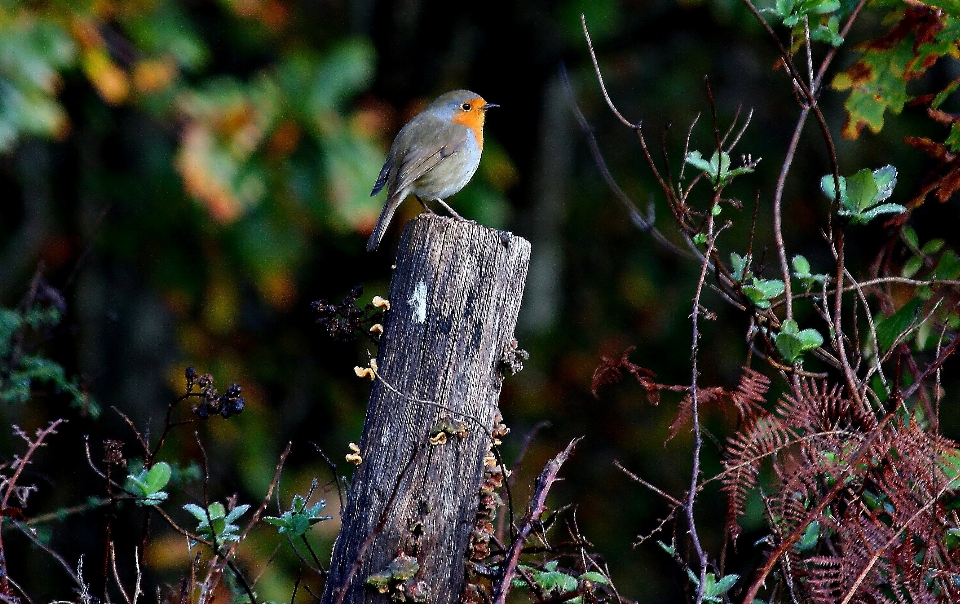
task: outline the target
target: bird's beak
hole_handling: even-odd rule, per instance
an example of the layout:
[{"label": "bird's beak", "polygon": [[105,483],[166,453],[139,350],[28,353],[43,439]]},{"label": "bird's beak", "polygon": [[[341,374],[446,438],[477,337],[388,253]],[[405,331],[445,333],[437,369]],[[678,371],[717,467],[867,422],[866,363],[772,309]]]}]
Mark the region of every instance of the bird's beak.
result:
[{"label": "bird's beak", "polygon": [[485,111],[494,108],[500,107],[500,105],[493,103],[487,103],[482,107],[483,111]]}]

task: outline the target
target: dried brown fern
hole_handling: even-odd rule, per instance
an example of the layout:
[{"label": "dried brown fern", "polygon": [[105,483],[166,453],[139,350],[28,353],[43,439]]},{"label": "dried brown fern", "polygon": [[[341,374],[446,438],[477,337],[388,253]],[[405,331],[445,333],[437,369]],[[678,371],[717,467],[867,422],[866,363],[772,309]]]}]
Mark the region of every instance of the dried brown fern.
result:
[{"label": "dried brown fern", "polygon": [[[801,380],[793,392],[780,400],[772,412],[766,412],[757,404],[744,405],[742,428],[728,440],[723,485],[734,524],[727,527],[731,535],[738,535],[737,522],[750,492],[757,487],[760,469],[768,459],[774,471],[764,488],[773,542],[798,542],[799,533],[806,532],[802,552],[794,546],[780,561],[782,573],[789,573],[791,588],[813,603],[925,603],[958,601],[956,576],[960,576],[960,555],[944,543],[948,528],[957,528],[957,517],[947,509],[956,486],[958,446],[902,412],[888,413],[882,422],[868,405],[844,396],[841,388],[827,383]],[[811,524],[810,513],[814,508],[820,510]],[[849,463],[859,450],[858,462]]]}]

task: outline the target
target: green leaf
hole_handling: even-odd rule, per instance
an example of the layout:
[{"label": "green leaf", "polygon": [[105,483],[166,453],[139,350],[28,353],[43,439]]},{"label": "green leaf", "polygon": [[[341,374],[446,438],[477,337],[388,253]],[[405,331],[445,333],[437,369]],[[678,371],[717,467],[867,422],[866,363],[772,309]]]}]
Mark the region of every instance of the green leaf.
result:
[{"label": "green leaf", "polygon": [[144,506],[157,506],[168,498],[168,493],[163,490],[169,482],[172,471],[170,465],[164,462],[158,462],[149,471],[142,469],[138,472],[128,474],[124,487],[125,490],[135,496],[137,505]]},{"label": "green leaf", "polygon": [[841,3],[837,0],[816,0],[812,2],[804,3],[809,5],[809,14],[826,14],[834,12],[841,8]]},{"label": "green leaf", "polygon": [[787,333],[779,333],[776,338],[775,345],[778,351],[787,362],[793,363],[802,352],[802,344],[796,335]]},{"label": "green leaf", "polygon": [[[844,104],[848,115],[842,134],[848,138],[857,138],[865,126],[876,134],[883,128],[885,112],[899,114],[911,97],[907,92],[907,83],[918,79],[943,56],[955,54],[956,41],[960,36],[960,22],[947,10],[928,25],[921,26],[908,15],[901,3],[890,3],[894,10],[888,10],[885,22],[890,24],[888,33],[873,41],[867,41],[854,49],[862,56],[844,72],[838,73],[832,83],[833,89],[850,92]],[[943,0],[944,4],[957,5],[956,0]],[[922,30],[922,38],[918,39],[918,30]],[[906,27],[896,26],[905,21]]]},{"label": "green leaf", "polygon": [[731,272],[734,279],[740,281],[744,279],[745,269],[748,276],[750,271],[748,270],[750,259],[749,255],[745,257],[741,256],[734,251],[730,256],[732,270]]},{"label": "green leaf", "polygon": [[906,211],[906,207],[899,204],[887,203],[889,204],[880,204],[864,212],[857,214],[853,214],[853,221],[856,223],[865,224],[880,214],[891,213],[902,213]]},{"label": "green leaf", "polygon": [[[835,178],[831,173],[821,178],[821,189],[828,199],[834,200],[836,196]],[[840,201],[842,207],[847,205],[847,189],[846,178],[840,175],[839,180]]]},{"label": "green leaf", "polygon": [[923,302],[918,298],[914,298],[891,316],[878,319],[875,323],[879,348],[884,352],[890,349],[894,342],[911,327],[918,318]]},{"label": "green leaf", "polygon": [[891,165],[888,165],[873,171],[873,176],[878,192],[874,203],[888,199],[892,194],[897,182],[897,171],[895,167]]},{"label": "green leaf", "polygon": [[[894,166],[888,165],[873,171],[866,168],[847,178],[841,177],[840,183],[841,205],[837,214],[850,217],[854,223],[866,223],[882,213],[902,213],[907,209],[899,204],[880,203],[891,196],[897,181],[897,173]],[[835,195],[834,186],[834,179],[832,175],[826,175],[821,180],[821,189],[827,197],[833,199]]]},{"label": "green leaf", "polygon": [[821,24],[811,31],[811,37],[814,41],[826,43],[834,47],[838,47],[843,44],[844,40],[839,32],[840,22],[838,16],[830,16],[825,24]]},{"label": "green leaf", "polygon": [[792,260],[792,264],[796,275],[799,279],[802,276],[810,276],[810,265],[807,259],[801,255],[795,255]]},{"label": "green leaf", "polygon": [[847,209],[855,213],[861,212],[874,205],[879,194],[879,189],[871,171],[865,168],[847,178],[847,199],[844,205]]},{"label": "green leaf", "polygon": [[794,269],[793,276],[801,281],[805,288],[809,291],[814,283],[824,283],[828,281],[829,277],[823,274],[811,274],[811,268],[809,263],[805,257],[801,255],[795,255],[792,261],[792,264]]},{"label": "green leaf", "polygon": [[793,547],[799,552],[809,552],[815,547],[819,539],[820,531],[820,523],[816,520],[808,524],[801,538]]},{"label": "green leaf", "polygon": [[816,330],[812,328],[808,328],[803,330],[798,334],[804,351],[814,349],[820,347],[824,341],[822,335]]},{"label": "green leaf", "polygon": [[942,248],[945,243],[944,239],[936,238],[930,240],[921,247],[921,253],[929,255],[938,253]]},{"label": "green leaf", "polygon": [[948,549],[955,549],[960,543],[960,529],[952,528],[948,528],[945,536],[944,543]]},{"label": "green leaf", "polygon": [[815,329],[807,329],[800,331],[797,322],[793,320],[785,320],[781,326],[781,331],[775,336],[775,346],[785,360],[791,363],[797,361],[803,352],[817,348],[823,344],[823,337]]},{"label": "green leaf", "polygon": [[675,545],[668,545],[661,541],[657,541],[657,543],[666,553],[672,557],[676,557],[676,549]]},{"label": "green leaf", "polygon": [[594,583],[597,583],[605,585],[609,585],[608,579],[601,573],[592,571],[588,571],[580,575],[579,580],[588,580]]},{"label": "green leaf", "polygon": [[182,508],[194,516],[197,520],[206,521],[206,511],[201,507],[195,504],[185,504]]},{"label": "green leaf", "polygon": [[168,483],[172,474],[170,465],[162,461],[153,465],[146,477],[146,485],[150,492],[154,493],[164,488]]},{"label": "green leaf", "polygon": [[226,515],[225,520],[228,522],[232,522],[239,518],[243,514],[250,508],[250,504],[245,504],[237,506],[233,509]]},{"label": "green leaf", "polygon": [[960,277],[960,257],[952,250],[946,250],[942,255],[932,275],[932,279],[949,280],[953,280]]},{"label": "green leaf", "polygon": [[909,247],[915,249],[919,248],[918,239],[916,232],[910,225],[905,225],[902,232],[902,237]]},{"label": "green leaf", "polygon": [[940,107],[947,98],[953,94],[960,86],[960,77],[954,80],[936,95],[931,103],[931,107],[935,109]]},{"label": "green leaf", "polygon": [[547,591],[551,591],[557,593],[563,593],[575,591],[578,586],[577,579],[569,575],[559,571],[549,571],[534,574],[537,584]]},{"label": "green leaf", "polygon": [[735,574],[724,575],[719,581],[715,582],[715,587],[711,595],[721,596],[731,589],[739,578],[739,575]]},{"label": "green leaf", "polygon": [[785,287],[784,282],[776,279],[764,280],[753,277],[752,283],[743,285],[743,290],[746,296],[759,308],[770,308],[770,300],[784,293]]},{"label": "green leaf", "polygon": [[202,538],[219,542],[235,542],[240,540],[239,527],[232,523],[250,508],[249,504],[237,506],[228,513],[224,505],[219,502],[212,502],[206,509],[194,504],[187,504],[182,507],[198,520],[197,533]]},{"label": "green leaf", "polygon": [[955,121],[951,124],[949,133],[945,139],[944,142],[951,152],[955,152],[960,151],[960,122]]},{"label": "green leaf", "polygon": [[279,517],[265,517],[266,522],[279,527],[278,534],[287,533],[294,537],[299,537],[303,535],[315,524],[321,521],[332,519],[332,516],[324,516],[320,514],[326,503],[324,499],[307,508],[305,498],[297,493],[293,499],[290,510],[286,511]]},{"label": "green leaf", "polygon": [[685,162],[699,169],[704,172],[713,180],[716,178],[716,166],[704,159],[702,155],[699,151],[690,151],[685,158]]},{"label": "green leaf", "polygon": [[923,263],[921,256],[911,256],[905,263],[901,272],[901,276],[908,278],[912,278],[919,271]]}]

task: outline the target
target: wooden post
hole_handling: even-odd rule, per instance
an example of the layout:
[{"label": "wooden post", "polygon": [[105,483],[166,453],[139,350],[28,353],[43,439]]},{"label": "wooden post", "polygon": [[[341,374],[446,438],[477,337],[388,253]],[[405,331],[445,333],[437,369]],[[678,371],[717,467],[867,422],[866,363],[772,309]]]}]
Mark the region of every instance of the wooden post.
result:
[{"label": "wooden post", "polygon": [[361,461],[351,482],[323,598],[323,604],[385,603],[389,600],[438,604],[459,603],[464,584],[465,558],[478,507],[484,456],[489,450],[503,377],[503,361],[515,351],[514,331],[529,263],[530,243],[512,234],[435,215],[422,214],[408,224],[400,244],[377,361],[378,375],[372,389],[360,446]]}]

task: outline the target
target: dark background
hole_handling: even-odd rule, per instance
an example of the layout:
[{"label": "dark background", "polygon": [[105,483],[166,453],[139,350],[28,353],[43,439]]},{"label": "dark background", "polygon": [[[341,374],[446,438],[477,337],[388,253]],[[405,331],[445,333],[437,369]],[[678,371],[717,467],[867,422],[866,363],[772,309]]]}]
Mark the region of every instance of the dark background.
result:
[{"label": "dark background", "polygon": [[[283,501],[331,473],[310,443],[314,442],[346,471],[347,442],[359,440],[369,383],[355,379],[352,367],[366,364],[369,343],[333,343],[316,325],[308,303],[321,298],[338,301],[356,284],[364,285],[363,302],[385,292],[401,223],[419,210],[408,201],[377,254],[362,251],[384,197],[367,197],[394,132],[436,94],[465,87],[502,106],[488,115],[484,159],[474,182],[450,201],[461,213],[492,227],[508,229],[533,242],[532,265],[516,336],[532,358],[505,386],[500,408],[513,432],[503,447],[507,461],[514,459],[527,432],[546,420],[519,470],[513,498],[522,505],[542,464],[575,436],[585,436],[549,501],[554,506],[575,504],[582,532],[606,558],[623,596],[643,602],[681,601],[685,576],[653,541],[631,546],[670,510],[662,500],[615,469],[614,459],[678,498],[689,483],[691,439],[686,429],[664,446],[678,400],[673,394],[651,407],[638,385],[627,382],[590,395],[590,380],[600,358],[635,344],[631,360],[654,371],[663,383],[690,383],[690,308],[699,265],[667,251],[637,229],[604,183],[570,107],[579,104],[615,177],[643,212],[652,203],[660,230],[680,242],[634,135],[615,120],[602,100],[581,30],[580,13],[586,13],[610,94],[627,118],[641,121],[659,162],[662,133],[675,175],[679,171],[687,128],[700,113],[691,147],[710,155],[712,131],[704,78],[709,76],[721,129],[753,109],[753,119],[737,151],[763,158],[757,171],[727,191],[746,203],[743,211],[724,210],[735,225],[721,237],[722,253],[745,253],[754,198],[760,192],[754,251],[773,278],[778,272],[770,225],[770,198],[799,109],[769,40],[739,2],[525,1],[508,2],[211,0],[91,3],[1,2],[0,43],[27,62],[32,25],[45,23],[72,47],[57,65],[46,42],[34,53],[58,75],[34,94],[60,108],[55,119],[33,123],[0,112],[0,123],[17,133],[0,155],[0,303],[15,306],[37,270],[67,301],[65,320],[41,344],[48,355],[62,363],[104,410],[98,420],[80,413],[54,393],[0,410],[5,420],[31,431],[62,415],[70,420],[33,466],[30,516],[79,503],[104,491],[84,460],[83,437],[89,434],[96,459],[103,438],[122,439],[129,457],[143,456],[114,406],[154,437],[189,365],[243,387],[248,409],[230,421],[212,420],[199,427],[210,459],[211,498],[259,502],[286,441],[295,443],[281,485]],[[842,174],[894,163],[901,181],[892,201],[903,202],[914,190],[925,165],[901,140],[935,130],[913,109],[890,121],[881,134],[842,141],[843,95],[827,89],[821,100],[837,141]],[[829,202],[818,191],[819,178],[829,170],[822,138],[810,122],[785,193],[785,233],[790,253],[804,253],[819,272],[833,265],[821,235]],[[746,317],[708,291],[704,303],[718,318],[702,325],[701,384],[734,387],[745,356]],[[5,532],[8,563],[36,601],[70,598],[67,577],[50,557]],[[103,550],[104,512],[95,510],[43,528],[52,545],[71,563],[85,554],[89,579],[95,582]],[[175,583],[187,567],[186,540],[154,520],[155,541],[146,554],[155,581]],[[723,503],[714,484],[705,488],[698,517],[706,548],[716,557],[722,544]],[[291,555],[281,552],[257,585],[262,598],[287,601],[297,568]],[[955,233],[957,205],[954,201],[915,214],[922,240]],[[851,232],[849,267],[861,275],[883,238],[879,225]],[[734,572],[759,557],[759,510],[753,510],[727,570]],[[717,447],[732,419],[708,413],[705,473],[718,471]],[[182,463],[199,456],[192,427],[176,433],[161,458]],[[267,530],[253,534],[241,562],[260,569],[277,539]],[[311,533],[319,550],[329,552],[337,525],[329,521]],[[178,507],[202,491],[195,483],[166,506],[183,524],[191,522]],[[850,38],[855,43],[877,33],[877,18],[867,13]],[[32,91],[13,61],[0,76],[19,91]],[[800,305],[799,320],[825,331],[809,307]],[[6,460],[21,446],[9,433],[0,442]],[[950,79],[949,67],[941,67],[932,78]],[[693,198],[706,208],[709,190]],[[118,538],[132,551],[134,538]]]}]

